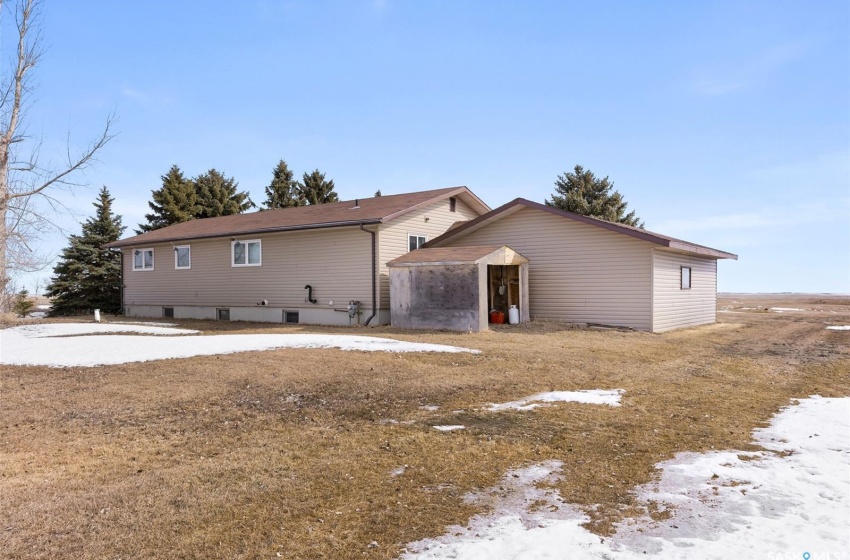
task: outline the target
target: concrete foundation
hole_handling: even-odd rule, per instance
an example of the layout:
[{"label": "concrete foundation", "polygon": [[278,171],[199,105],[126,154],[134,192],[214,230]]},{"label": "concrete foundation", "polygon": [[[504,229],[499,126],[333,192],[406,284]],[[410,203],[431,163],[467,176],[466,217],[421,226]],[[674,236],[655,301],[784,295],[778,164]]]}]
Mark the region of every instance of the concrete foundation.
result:
[{"label": "concrete foundation", "polygon": [[[371,310],[361,308],[359,315],[350,320],[347,311],[338,311],[326,308],[283,308],[263,306],[250,307],[204,306],[168,306],[132,305],[125,308],[125,316],[143,318],[165,318],[165,308],[173,309],[173,319],[184,319],[216,320],[218,316],[217,309],[229,309],[230,321],[237,321],[279,323],[284,323],[284,311],[298,311],[298,324],[326,325],[331,326],[355,326],[362,325],[371,314]],[[376,326],[380,324],[389,324],[390,315],[388,310],[383,310],[371,321],[370,326]]]}]

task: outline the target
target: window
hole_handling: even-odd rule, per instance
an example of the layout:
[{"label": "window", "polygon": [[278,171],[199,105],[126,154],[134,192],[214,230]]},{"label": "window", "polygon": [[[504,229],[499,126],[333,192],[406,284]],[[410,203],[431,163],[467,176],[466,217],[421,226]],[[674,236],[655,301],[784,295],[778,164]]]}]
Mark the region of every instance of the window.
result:
[{"label": "window", "polygon": [[288,311],[284,310],[283,315],[284,323],[296,324],[299,323],[299,311]]},{"label": "window", "polygon": [[427,237],[425,236],[413,234],[409,234],[409,251],[415,250],[421,247],[425,243],[427,242]]},{"label": "window", "polygon": [[166,318],[174,318],[174,308],[172,307],[163,307],[162,311],[163,313],[163,317]]},{"label": "window", "polygon": [[225,321],[230,321],[230,308],[217,308],[216,311],[216,316],[218,320]]},{"label": "window", "polygon": [[454,197],[450,197],[449,201],[450,205],[449,203],[450,209],[449,207],[450,212],[456,212],[456,205],[457,199]]},{"label": "window", "polygon": [[148,249],[134,249],[133,254],[133,270],[135,271],[154,270],[154,249],[150,248]]},{"label": "window", "polygon": [[686,289],[691,289],[691,267],[687,267],[681,266],[681,289],[685,290]]},{"label": "window", "polygon": [[261,266],[262,261],[261,240],[240,241],[235,239],[232,243],[232,266]]},{"label": "window", "polygon": [[174,248],[175,258],[175,269],[191,269],[191,251],[190,246],[177,246]]}]

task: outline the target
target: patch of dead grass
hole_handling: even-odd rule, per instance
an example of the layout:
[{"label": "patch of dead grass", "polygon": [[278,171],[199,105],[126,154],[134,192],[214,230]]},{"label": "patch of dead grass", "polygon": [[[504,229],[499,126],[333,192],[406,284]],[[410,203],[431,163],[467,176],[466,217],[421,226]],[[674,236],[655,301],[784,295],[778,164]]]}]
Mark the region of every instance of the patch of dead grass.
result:
[{"label": "patch of dead grass", "polygon": [[[563,461],[562,476],[555,485],[564,500],[587,507],[590,529],[605,536],[621,518],[648,513],[636,504],[633,488],[652,479],[656,465],[680,452],[728,449],[755,451],[750,435],[793,397],[850,395],[850,337],[831,339],[816,315],[799,313],[735,315],[733,322],[663,334],[579,329],[548,322],[472,335],[379,329],[363,330],[181,321],[180,326],[209,334],[225,332],[344,332],[481,348],[482,354],[398,354],[309,350],[278,350],[92,368],[5,367],[0,375],[0,541],[8,558],[165,558],[184,557],[385,558],[396,557],[404,543],[442,534],[446,525],[463,523],[487,506],[467,502],[463,496],[496,485],[507,470],[551,459]],[[621,407],[563,403],[527,411],[488,412],[483,407],[547,390],[625,389]],[[649,505],[649,516],[659,521],[670,517],[667,507]],[[463,431],[437,432],[431,425],[464,424]]]}]

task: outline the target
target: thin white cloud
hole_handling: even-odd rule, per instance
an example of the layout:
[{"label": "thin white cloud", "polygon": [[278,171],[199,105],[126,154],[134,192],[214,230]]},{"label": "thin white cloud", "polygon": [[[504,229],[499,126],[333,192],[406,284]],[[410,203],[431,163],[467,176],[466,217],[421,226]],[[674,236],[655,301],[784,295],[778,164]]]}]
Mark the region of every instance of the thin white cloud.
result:
[{"label": "thin white cloud", "polygon": [[795,208],[775,207],[766,207],[754,212],[736,212],[728,214],[703,216],[685,220],[671,220],[654,225],[652,229],[672,236],[682,236],[697,232],[714,231],[720,233],[734,231],[739,232],[743,230],[763,230],[775,227],[785,228],[804,224],[830,222],[839,219],[845,219],[850,212],[850,198],[846,198],[799,206]]},{"label": "thin white cloud", "polygon": [[129,86],[125,84],[120,88],[119,93],[125,98],[143,106],[163,105],[170,104],[173,98],[169,95],[161,92],[145,91]]},{"label": "thin white cloud", "polygon": [[698,94],[708,96],[716,96],[725,95],[745,90],[767,79],[774,73],[786,65],[801,58],[809,48],[805,42],[795,42],[775,46],[763,51],[752,57],[742,59],[736,64],[725,64],[721,67],[711,67],[698,70],[692,80],[692,88]]}]

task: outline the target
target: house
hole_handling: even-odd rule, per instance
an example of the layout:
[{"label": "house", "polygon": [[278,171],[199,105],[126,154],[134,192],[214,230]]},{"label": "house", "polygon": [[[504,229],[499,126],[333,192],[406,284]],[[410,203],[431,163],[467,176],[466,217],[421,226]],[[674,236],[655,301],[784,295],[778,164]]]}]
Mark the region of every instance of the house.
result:
[{"label": "house", "polygon": [[111,243],[107,247],[122,249],[123,290],[122,303],[127,316],[237,320],[340,325],[390,323],[388,268],[386,263],[420,246],[455,226],[486,213],[491,209],[465,186],[349,201],[188,221]]},{"label": "house", "polygon": [[[426,248],[458,248],[508,246],[528,259],[528,314],[531,318],[619,326],[655,332],[716,322],[717,260],[722,259],[738,259],[736,255],[645,230],[564,211],[519,198],[459,226],[424,244]],[[495,298],[494,307],[506,312],[506,301]]]}]

